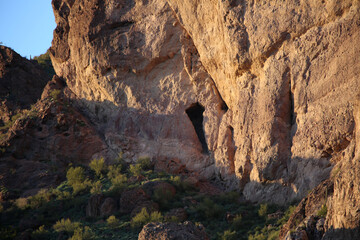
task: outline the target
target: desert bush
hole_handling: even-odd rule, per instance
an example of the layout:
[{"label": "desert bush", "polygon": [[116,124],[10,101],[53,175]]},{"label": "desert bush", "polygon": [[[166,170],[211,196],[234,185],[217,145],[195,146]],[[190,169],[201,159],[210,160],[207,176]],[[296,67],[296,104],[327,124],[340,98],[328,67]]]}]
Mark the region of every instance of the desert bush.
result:
[{"label": "desert bush", "polygon": [[79,227],[74,230],[74,234],[73,235],[69,240],[88,240],[93,239],[94,235],[90,227],[86,226],[84,227]]},{"label": "desert bush", "polygon": [[5,240],[9,239],[10,240],[15,239],[15,238],[17,234],[16,228],[12,227],[3,227],[1,224],[0,227],[0,239],[7,239]]},{"label": "desert bush", "polygon": [[38,208],[42,205],[48,202],[52,199],[54,195],[52,192],[52,190],[42,189],[37,193],[37,194],[33,196],[28,198],[28,202],[30,207],[34,209],[34,208]]},{"label": "desert bush", "polygon": [[214,203],[211,199],[206,197],[206,198],[202,199],[204,200],[196,206],[196,210],[203,218],[207,219],[212,218],[216,218],[221,217],[221,216],[223,213],[223,208],[219,205]]},{"label": "desert bush", "polygon": [[223,204],[236,204],[240,196],[238,192],[232,191],[230,192],[228,192],[221,194],[217,197],[218,201],[216,202],[219,202]]},{"label": "desert bush", "polygon": [[127,178],[125,174],[120,174],[115,177],[111,179],[112,187],[115,188],[120,189],[118,188],[123,188],[127,182]]},{"label": "desert bush", "polygon": [[91,185],[90,193],[93,194],[100,194],[102,191],[102,185],[101,181],[95,181],[97,182],[93,182]]},{"label": "desert bush", "polygon": [[266,217],[267,215],[268,209],[268,205],[266,204],[261,204],[259,209],[258,211],[258,215],[262,217]]},{"label": "desert bush", "polygon": [[142,171],[141,165],[139,164],[132,164],[134,165],[130,165],[129,172],[131,175],[137,177],[141,175]]},{"label": "desert bush", "polygon": [[47,230],[46,230],[44,225],[41,225],[38,229],[34,230],[31,234],[31,239],[42,240],[46,240],[50,238],[50,232]]},{"label": "desert bush", "polygon": [[319,216],[321,218],[325,218],[327,214],[327,208],[326,204],[323,204],[319,211],[317,212],[317,216]]},{"label": "desert bush", "polygon": [[115,227],[119,226],[119,220],[113,215],[111,216],[107,219],[107,223],[111,228],[115,228]]},{"label": "desert bush", "polygon": [[228,230],[224,231],[224,233],[220,235],[220,239],[223,240],[235,240],[239,239],[237,237],[236,231],[235,231]]},{"label": "desert bush", "polygon": [[53,229],[57,232],[62,232],[73,233],[75,230],[76,229],[80,227],[82,225],[78,222],[71,222],[71,220],[69,219],[64,219],[64,218],[58,221],[53,225]]},{"label": "desert bush", "polygon": [[154,192],[152,197],[154,201],[158,203],[162,208],[166,208],[174,197],[173,193],[167,189],[157,188]]},{"label": "desert bush", "polygon": [[45,53],[40,55],[33,58],[33,60],[36,60],[41,67],[46,71],[50,78],[51,77],[55,74],[55,72],[52,65],[50,57],[49,50]]},{"label": "desert bush", "polygon": [[26,198],[19,198],[15,201],[15,205],[20,209],[25,209],[30,206],[28,204],[28,199]]},{"label": "desert bush", "polygon": [[241,214],[237,214],[234,218],[231,225],[232,229],[237,229],[241,228],[242,222],[242,216]]},{"label": "desert bush", "polygon": [[258,231],[254,234],[249,235],[248,240],[264,240],[268,238],[264,235],[265,234]]},{"label": "desert bush", "polygon": [[285,212],[283,217],[277,221],[278,226],[279,225],[282,225],[286,223],[288,220],[291,214],[295,211],[296,207],[294,204],[293,206],[289,206],[287,210]]},{"label": "desert bush", "polygon": [[119,175],[121,175],[122,165],[110,165],[108,168],[108,170],[107,177],[111,180],[118,176]]},{"label": "desert bush", "polygon": [[54,89],[49,93],[49,97],[51,101],[57,101],[61,92],[62,91],[58,89]]},{"label": "desert bush", "polygon": [[134,228],[136,228],[141,227],[150,222],[161,222],[163,219],[161,213],[156,211],[149,214],[146,208],[142,208],[142,209],[137,215],[132,218],[131,222],[131,226]]},{"label": "desert bush", "polygon": [[87,178],[86,178],[84,169],[81,167],[70,167],[66,175],[68,182],[68,183],[73,189],[74,194],[76,194],[79,192],[84,190],[89,186],[90,182]]},{"label": "desert bush", "polygon": [[95,159],[90,162],[89,167],[95,172],[96,176],[101,177],[102,177],[102,173],[105,172],[106,168],[106,166],[104,158],[103,157],[99,159]]},{"label": "desert bush", "polygon": [[151,168],[151,162],[149,157],[140,157],[142,158],[138,158],[137,163],[138,164],[139,164],[142,170],[147,170]]}]

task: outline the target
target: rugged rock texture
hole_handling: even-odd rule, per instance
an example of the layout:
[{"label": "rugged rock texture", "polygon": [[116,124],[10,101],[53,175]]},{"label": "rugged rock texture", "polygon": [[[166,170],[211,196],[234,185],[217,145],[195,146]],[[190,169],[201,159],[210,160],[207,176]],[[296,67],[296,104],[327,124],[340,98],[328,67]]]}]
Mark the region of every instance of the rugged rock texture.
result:
[{"label": "rugged rock texture", "polygon": [[[0,141],[0,186],[9,189],[10,195],[13,194],[26,196],[35,194],[39,189],[54,186],[64,179],[64,171],[70,162],[74,162],[87,164],[91,160],[93,156],[106,150],[106,145],[85,117],[76,109],[70,106],[70,102],[66,100],[62,91],[64,86],[62,80],[55,76],[53,80],[46,85],[42,94],[42,98],[28,110],[23,110],[16,114],[17,118],[9,121],[5,126],[1,128]],[[28,93],[33,95],[30,88]]]},{"label": "rugged rock texture", "polygon": [[28,60],[22,57],[10,48],[0,45],[0,119],[4,125],[4,123],[10,120],[11,116],[21,109],[28,108],[38,100],[41,96],[43,89],[47,83],[47,82],[51,80],[48,75],[37,62]]},{"label": "rugged rock texture", "polygon": [[358,92],[360,69],[358,59],[360,48],[355,42],[359,39],[359,5],[358,1],[236,1],[187,1],[167,0],[146,1],[140,0],[116,1],[78,1],[54,0],[53,5],[58,26],[55,31],[51,51],[56,73],[65,78],[70,88],[75,94],[79,103],[88,108],[89,114],[104,134],[107,144],[115,151],[125,151],[127,159],[134,160],[139,156],[146,155],[160,159],[178,159],[190,169],[200,172],[203,177],[210,178],[216,176],[228,187],[240,187],[247,199],[283,203],[303,197],[307,191],[328,177],[337,154],[345,150],[353,139],[354,119],[352,112],[352,101]]},{"label": "rugged rock texture", "polygon": [[[123,151],[126,159],[134,161],[140,156],[147,155],[164,162],[161,167],[172,167],[165,162],[177,162],[207,178],[217,177],[227,188],[240,188],[248,200],[283,203],[302,198],[310,190],[329,177],[334,165],[349,168],[354,172],[343,173],[334,180],[334,194],[329,203],[331,215],[326,219],[327,229],[351,228],[358,226],[357,199],[353,189],[358,165],[355,134],[354,100],[359,93],[360,75],[360,45],[355,43],[360,39],[360,4],[358,0],[335,1],[285,0],[240,1],[158,0],[91,1],[53,0],[53,6],[58,26],[55,31],[51,54],[56,73],[65,79],[77,103],[85,107],[92,120],[104,135],[107,144],[114,152]],[[348,206],[345,211],[338,208],[345,200]]]},{"label": "rugged rock texture", "polygon": [[221,118],[227,109],[212,80],[200,62],[199,57],[190,37],[182,28],[166,1],[125,1],[119,2],[105,1],[52,1],[58,26],[55,31],[52,52],[52,58],[56,72],[67,80],[68,86],[76,95],[81,103],[89,109],[105,137],[108,144],[115,152],[124,151],[125,158],[135,160],[140,156],[147,155],[152,157],[165,159],[178,158],[188,169],[199,171],[201,175],[209,178],[214,176],[214,158],[212,153],[217,149],[218,131]]},{"label": "rugged rock texture", "polygon": [[190,222],[186,222],[181,224],[173,223],[150,223],[144,226],[142,230],[139,235],[138,240],[207,240],[209,239],[204,230],[205,229],[201,229]]}]

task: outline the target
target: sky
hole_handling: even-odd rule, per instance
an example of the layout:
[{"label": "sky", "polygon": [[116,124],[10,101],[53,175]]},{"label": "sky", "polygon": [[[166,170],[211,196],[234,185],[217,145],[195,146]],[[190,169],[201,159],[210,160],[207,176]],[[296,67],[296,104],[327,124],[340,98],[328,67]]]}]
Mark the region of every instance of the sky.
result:
[{"label": "sky", "polygon": [[51,0],[0,0],[0,40],[1,44],[11,48],[24,57],[30,58],[45,53],[50,46],[53,36],[53,31],[56,26],[51,4]]}]

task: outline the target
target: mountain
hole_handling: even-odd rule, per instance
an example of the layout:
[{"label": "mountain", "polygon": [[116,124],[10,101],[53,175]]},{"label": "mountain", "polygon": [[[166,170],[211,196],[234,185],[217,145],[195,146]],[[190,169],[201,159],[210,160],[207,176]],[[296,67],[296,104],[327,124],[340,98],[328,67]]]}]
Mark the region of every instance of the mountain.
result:
[{"label": "mountain", "polygon": [[[287,205],[294,201],[300,203],[280,232],[280,239],[360,239],[359,174],[359,125],[360,45],[356,44],[360,38],[360,3],[356,0],[332,1],[289,0],[279,1],[233,0],[211,1],[185,0],[130,0],[118,1],[80,0],[52,0],[57,25],[49,52],[56,75],[36,106],[38,110],[35,120],[26,120],[18,127],[26,136],[11,137],[12,130],[6,133],[4,155],[19,159],[51,159],[65,168],[66,163],[87,163],[95,157],[103,157],[109,164],[121,153],[127,164],[136,164],[137,160],[147,156],[154,165],[154,169],[175,173],[186,173],[201,181],[210,181],[227,191],[234,190],[241,193],[245,202]],[[13,99],[23,99],[26,106],[35,101],[32,97],[22,98],[22,93],[0,89],[5,94],[15,94]],[[27,149],[10,146],[28,146],[21,142],[28,137],[32,137]],[[50,118],[44,138],[43,121]],[[75,127],[80,120],[85,129]]]}]

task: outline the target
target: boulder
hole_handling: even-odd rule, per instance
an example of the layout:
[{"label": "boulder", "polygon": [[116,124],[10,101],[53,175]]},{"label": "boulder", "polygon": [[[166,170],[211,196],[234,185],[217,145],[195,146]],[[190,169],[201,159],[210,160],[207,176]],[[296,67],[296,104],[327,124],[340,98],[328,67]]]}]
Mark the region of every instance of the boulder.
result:
[{"label": "boulder", "polygon": [[104,197],[102,194],[91,195],[88,201],[88,203],[86,207],[86,216],[89,217],[96,217],[100,216],[100,208],[102,205]]},{"label": "boulder", "polygon": [[145,202],[147,202],[150,200],[150,196],[146,194],[144,190],[140,188],[136,188],[134,189],[128,190],[122,193],[119,203],[120,205],[120,212],[125,214],[130,213],[138,206]]},{"label": "boulder", "polygon": [[185,209],[183,208],[175,208],[177,209],[172,209],[166,213],[165,218],[166,219],[171,221],[174,217],[177,221],[182,222],[183,222],[188,219],[188,215]]},{"label": "boulder", "polygon": [[100,207],[100,216],[109,216],[114,214],[117,210],[117,203],[113,198],[109,197],[103,201],[103,202]]},{"label": "boulder", "polygon": [[144,226],[139,235],[138,240],[207,240],[209,239],[207,235],[203,229],[196,226],[190,222],[180,223],[182,224],[172,223],[150,223]]}]

